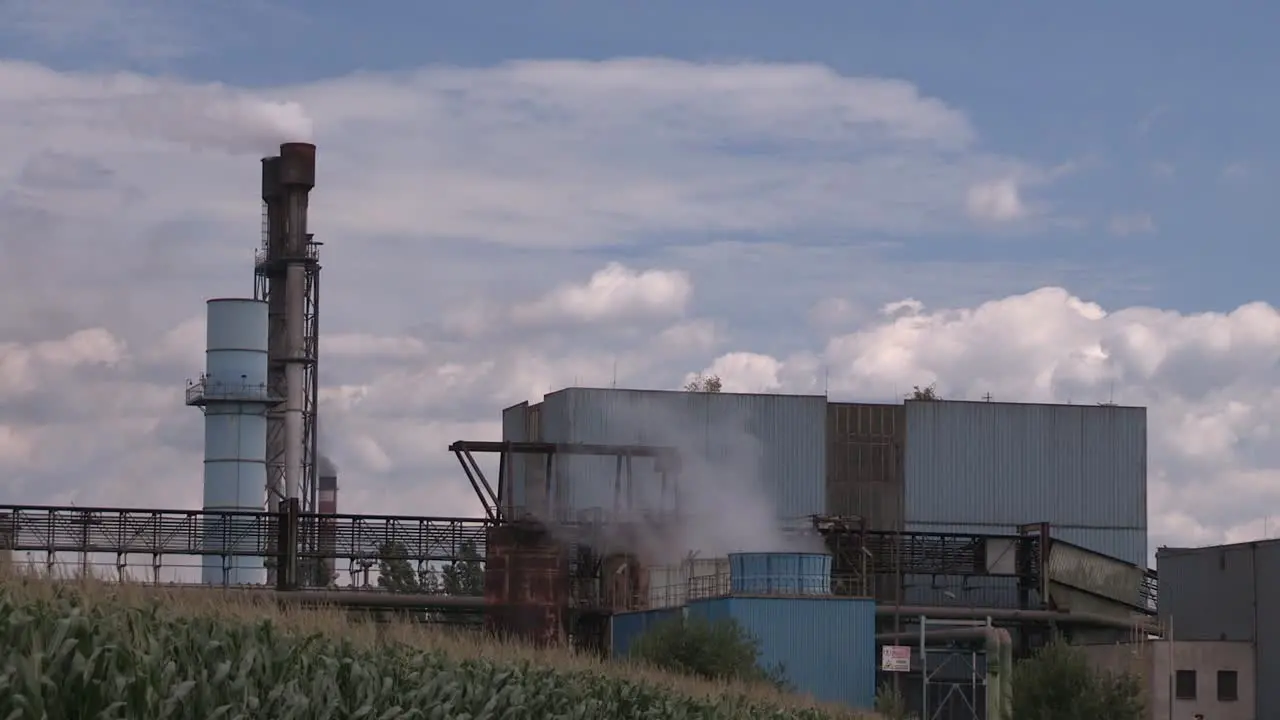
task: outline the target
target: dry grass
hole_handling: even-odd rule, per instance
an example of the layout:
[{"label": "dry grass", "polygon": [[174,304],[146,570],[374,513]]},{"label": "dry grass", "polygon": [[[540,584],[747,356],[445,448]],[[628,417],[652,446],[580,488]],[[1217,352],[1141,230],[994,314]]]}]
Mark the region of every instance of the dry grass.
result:
[{"label": "dry grass", "polygon": [[7,595],[20,602],[50,601],[73,592],[79,604],[87,609],[102,605],[107,608],[160,606],[182,617],[221,619],[234,623],[258,623],[267,620],[287,634],[305,636],[317,634],[368,650],[392,643],[427,652],[440,652],[455,660],[486,660],[501,664],[527,663],[565,673],[617,678],[652,687],[675,696],[715,701],[732,697],[747,697],[759,703],[785,710],[816,710],[833,720],[876,717],[819,703],[804,697],[783,693],[766,684],[753,685],[705,681],[627,662],[608,660],[562,648],[538,648],[499,640],[470,630],[405,622],[373,623],[343,609],[289,606],[233,590],[158,586],[139,583],[121,583],[79,578],[54,578],[42,573],[10,573],[2,580]]}]

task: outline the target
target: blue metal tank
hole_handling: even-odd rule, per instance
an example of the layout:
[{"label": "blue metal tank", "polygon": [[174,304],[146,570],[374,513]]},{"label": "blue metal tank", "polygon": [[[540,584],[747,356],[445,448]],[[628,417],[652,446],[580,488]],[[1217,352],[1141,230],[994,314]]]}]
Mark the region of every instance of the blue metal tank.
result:
[{"label": "blue metal tank", "polygon": [[760,595],[805,596],[829,595],[831,591],[832,558],[830,554],[812,553],[738,553],[729,555],[731,592],[736,595]]},{"label": "blue metal tank", "polygon": [[[207,331],[206,370],[200,379],[187,388],[186,404],[200,407],[205,411],[204,508],[205,512],[264,512],[266,474],[266,412],[274,400],[267,391],[268,309],[265,301],[246,299],[214,299],[207,302]],[[260,584],[266,581],[262,557],[236,555],[231,553],[253,551],[257,535],[250,520],[231,517],[206,519],[204,543],[207,548],[230,552],[203,556],[202,583],[222,585]]]}]

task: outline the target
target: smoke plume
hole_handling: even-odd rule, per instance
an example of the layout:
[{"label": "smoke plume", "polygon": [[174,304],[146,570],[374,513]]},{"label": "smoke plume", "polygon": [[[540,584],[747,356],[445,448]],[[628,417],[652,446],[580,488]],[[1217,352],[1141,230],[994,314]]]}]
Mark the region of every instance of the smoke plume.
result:
[{"label": "smoke plume", "polygon": [[301,105],[295,102],[272,101],[216,85],[197,88],[161,86],[127,96],[119,105],[119,120],[124,127],[136,134],[186,144],[197,150],[213,150],[236,154],[272,155],[281,143],[310,141],[313,133],[312,121]]},{"label": "smoke plume", "polygon": [[331,458],[323,453],[317,453],[317,477],[336,477],[338,474],[338,468]]},{"label": "smoke plume", "polygon": [[[625,436],[634,444],[674,447],[680,455],[681,472],[672,475],[666,497],[662,495],[661,479],[651,459],[632,458],[632,498],[629,506],[625,497],[615,502],[616,459],[561,455],[556,461],[561,468],[556,477],[586,486],[567,490],[576,500],[577,507],[598,506],[600,515],[622,521],[605,524],[606,540],[613,550],[636,553],[645,564],[676,564],[694,553],[703,557],[720,557],[733,552],[827,552],[818,536],[786,531],[767,488],[788,480],[763,476],[763,444],[746,428],[746,418],[708,412],[705,404],[716,399],[690,393],[687,414],[651,404],[620,403],[607,421],[612,443]],[[678,488],[678,512],[673,514],[672,488]],[[640,532],[627,530],[639,526]]]}]

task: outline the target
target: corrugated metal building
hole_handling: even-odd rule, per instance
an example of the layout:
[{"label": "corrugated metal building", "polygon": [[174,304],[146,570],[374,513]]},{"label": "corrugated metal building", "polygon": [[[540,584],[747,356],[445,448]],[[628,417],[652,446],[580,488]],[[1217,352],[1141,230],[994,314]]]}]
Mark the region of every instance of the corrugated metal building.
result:
[{"label": "corrugated metal building", "polygon": [[904,457],[906,433],[904,405],[845,403],[830,403],[827,408],[827,484],[826,505],[828,514],[866,518],[870,530],[901,530],[904,520]]},{"label": "corrugated metal building", "polygon": [[[542,404],[508,407],[503,417],[504,439],[586,443],[672,445],[704,461],[701,474],[695,460],[692,484],[730,495],[743,474],[762,485],[780,517],[796,518],[815,513],[864,517],[872,529],[975,534],[1015,534],[1018,525],[1048,521],[1056,538],[1138,565],[1147,565],[1146,474],[1146,413],[1144,408],[953,401],[908,401],[903,404],[829,403],[817,396],[750,395],[573,388],[547,395]],[[607,513],[614,507],[616,462],[613,458],[559,457],[551,486],[571,513],[595,508]],[[906,576],[904,601],[970,605],[1010,605],[1017,597],[1013,582]],[[512,457],[511,505],[540,506],[547,486],[545,459]],[[653,488],[652,460],[632,462],[637,485]],[[713,482],[707,482],[705,466],[723,465]],[[896,597],[896,589],[877,586],[877,597]]]},{"label": "corrugated metal building", "polygon": [[907,530],[973,533],[1013,533],[1021,523],[1052,522],[1054,535],[1074,544],[1136,564],[1146,564],[1147,505],[1146,500],[1146,409],[1137,407],[1024,404],[952,401],[906,401],[905,512]]},{"label": "corrugated metal building", "polygon": [[1280,539],[1192,549],[1160,548],[1157,552],[1159,615],[1162,623],[1172,623],[1174,641],[1237,641],[1253,643],[1255,672],[1258,679],[1256,701],[1258,718],[1280,717],[1280,684],[1265,681],[1280,676],[1280,615],[1274,611],[1280,604]]},{"label": "corrugated metal building", "polygon": [[869,709],[873,706],[876,686],[875,603],[871,599],[819,597],[728,597],[691,601],[686,607],[613,615],[611,635],[613,657],[625,657],[636,639],[662,621],[687,616],[714,621],[732,619],[759,642],[759,665],[765,669],[780,667],[785,678],[797,691],[822,701]]},{"label": "corrugated metal building", "polygon": [[[501,499],[504,509],[509,517],[520,517],[538,503],[545,490],[546,458],[534,455],[524,455],[512,454],[508,459],[507,477],[502,484]],[[504,409],[502,416],[502,437],[504,441],[517,442],[537,442],[542,440],[540,424],[541,404],[531,405],[526,401]]]},{"label": "corrugated metal building", "polygon": [[[905,402],[906,446],[904,469],[906,530],[966,534],[1016,534],[1018,525],[1049,521],[1053,537],[1144,567],[1147,563],[1146,457],[1146,408],[1087,405],[1060,405],[954,401],[909,401]],[[1016,580],[1006,578],[947,578],[910,575],[904,578],[906,601],[924,604],[1011,607],[1017,604]]]},{"label": "corrugated metal building", "polygon": [[643,634],[664,621],[675,620],[683,617],[683,607],[672,607],[660,609],[616,614],[611,617],[610,623],[611,655],[616,658],[626,657],[630,652],[632,643]]},{"label": "corrugated metal building", "polygon": [[[681,498],[691,504],[713,505],[715,496],[742,495],[744,486],[756,485],[781,519],[823,513],[826,503],[826,399],[820,396],[759,395],[636,390],[570,388],[546,395],[540,406],[517,405],[504,411],[504,440],[533,439],[548,442],[628,445],[674,446],[681,451],[683,464],[680,483]],[[555,459],[552,484],[558,503],[570,516],[585,512],[613,513],[617,500],[614,480],[618,471],[615,457],[566,456]],[[651,459],[632,459],[636,509],[657,509],[656,471]],[[538,505],[539,469],[527,462],[513,469],[519,488],[512,488],[512,505]],[[523,415],[525,431],[517,438]],[[537,425],[537,434],[530,433],[530,425]]]}]

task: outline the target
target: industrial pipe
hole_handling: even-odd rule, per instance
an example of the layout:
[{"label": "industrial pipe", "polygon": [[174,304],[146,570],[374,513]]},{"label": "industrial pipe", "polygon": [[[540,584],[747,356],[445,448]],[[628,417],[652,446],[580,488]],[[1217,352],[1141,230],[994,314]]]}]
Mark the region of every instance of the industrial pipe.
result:
[{"label": "industrial pipe", "polygon": [[906,618],[922,616],[939,619],[981,620],[989,617],[993,620],[1043,622],[1056,622],[1070,624],[1080,624],[1127,630],[1139,630],[1154,635],[1161,635],[1159,625],[1139,620],[1127,620],[1096,613],[1045,610],[969,607],[877,605],[877,615],[886,616],[898,615]]},{"label": "industrial pipe", "polygon": [[397,593],[370,591],[351,591],[299,590],[295,591],[265,591],[271,599],[293,603],[365,608],[440,609],[484,609],[498,606],[487,601],[484,597]]}]

